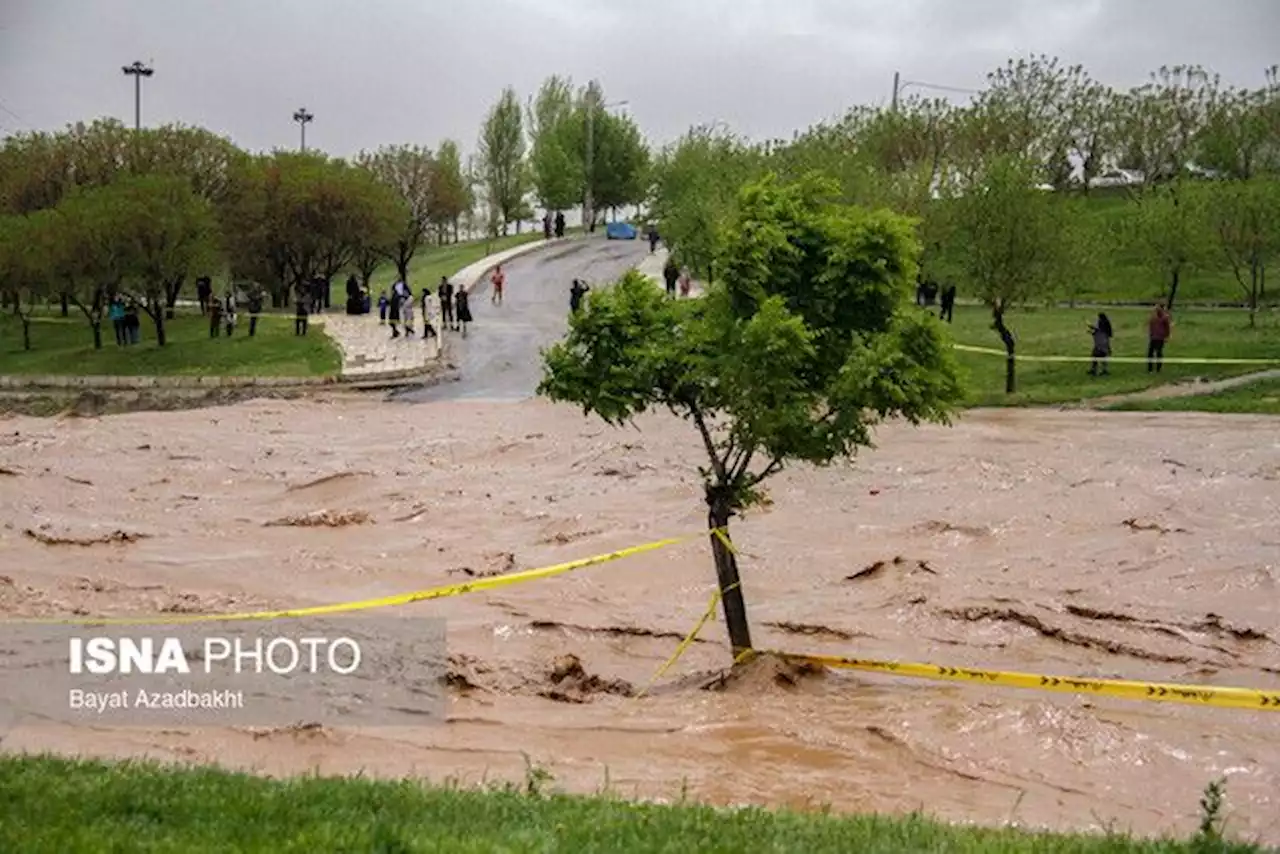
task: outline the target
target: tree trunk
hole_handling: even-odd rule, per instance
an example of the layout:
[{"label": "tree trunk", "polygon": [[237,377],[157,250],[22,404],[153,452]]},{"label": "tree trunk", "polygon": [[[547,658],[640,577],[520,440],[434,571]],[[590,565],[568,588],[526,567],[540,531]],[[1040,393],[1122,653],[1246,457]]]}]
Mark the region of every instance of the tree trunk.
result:
[{"label": "tree trunk", "polygon": [[60,302],[61,316],[65,318],[69,316],[69,306],[67,294],[62,294],[60,297]]},{"label": "tree trunk", "polygon": [[30,317],[25,315],[20,315],[22,325],[23,341],[24,350],[32,350],[30,334]]},{"label": "tree trunk", "polygon": [[163,309],[158,305],[152,316],[154,323],[156,334],[157,346],[162,347],[166,345],[166,330],[164,322],[166,316],[171,316],[171,310],[166,307]]},{"label": "tree trunk", "polygon": [[172,320],[175,316],[176,303],[180,295],[185,280],[185,276],[178,276],[174,281],[164,283],[165,291],[165,303],[166,317]]},{"label": "tree trunk", "polygon": [[712,487],[707,490],[708,520],[711,529],[710,538],[719,586],[722,596],[722,605],[733,653],[735,659],[743,652],[752,648],[749,626],[736,558],[734,554],[714,531],[722,531],[725,540],[729,540],[728,527],[731,511],[726,498],[718,496]]},{"label": "tree trunk", "polygon": [[1180,281],[1180,268],[1175,268],[1172,272],[1171,277],[1170,286],[1166,303],[1166,308],[1172,312]]},{"label": "tree trunk", "polygon": [[1259,304],[1260,286],[1260,265],[1257,259],[1253,259],[1250,266],[1251,284],[1248,303],[1249,313],[1249,324],[1250,328],[1256,328],[1256,316]]},{"label": "tree trunk", "polygon": [[90,322],[94,343],[94,349],[102,349],[103,345],[101,331],[101,320],[90,321]]},{"label": "tree trunk", "polygon": [[1015,341],[1011,332],[1004,323],[1003,316],[1003,308],[997,306],[992,308],[993,326],[1000,337],[1005,347],[1007,355],[1006,364],[1006,394],[1015,393],[1016,385]]},{"label": "tree trunk", "polygon": [[408,260],[402,256],[396,259],[397,274],[401,282],[402,280],[408,286]]}]

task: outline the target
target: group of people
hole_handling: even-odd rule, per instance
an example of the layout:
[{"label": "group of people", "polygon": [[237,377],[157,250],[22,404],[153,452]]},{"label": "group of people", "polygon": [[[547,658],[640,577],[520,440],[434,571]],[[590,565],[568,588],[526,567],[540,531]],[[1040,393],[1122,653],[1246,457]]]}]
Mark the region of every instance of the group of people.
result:
[{"label": "group of people", "polygon": [[[232,335],[238,323],[239,301],[234,286],[229,288],[221,299],[208,300],[201,308],[207,311],[210,321],[210,338],[216,338],[223,332],[228,338]],[[248,289],[245,306],[249,316],[248,336],[255,336],[258,321],[263,309],[263,294],[261,288],[255,285]]]},{"label": "group of people", "polygon": [[134,345],[140,343],[140,318],[137,303],[131,300],[127,303],[119,296],[115,296],[111,301],[108,307],[108,316],[111,320],[118,346]]},{"label": "group of people", "polygon": [[922,279],[917,281],[916,296],[916,304],[921,307],[932,308],[936,302],[939,306],[939,317],[949,323],[952,322],[957,291],[955,285],[949,285],[944,288],[940,287],[938,283],[927,279]]},{"label": "group of people", "polygon": [[542,222],[544,235],[544,238],[548,240],[552,239],[553,233],[555,238],[563,238],[565,233],[565,220],[562,212],[556,212],[554,219],[549,211],[544,214]]},{"label": "group of people", "polygon": [[[1147,372],[1162,372],[1164,348],[1172,333],[1172,318],[1163,301],[1157,305],[1148,319]],[[1111,342],[1114,336],[1114,328],[1106,313],[1098,313],[1096,322],[1088,326],[1093,342],[1091,366],[1089,372],[1090,376],[1108,375],[1108,360],[1111,355]]]},{"label": "group of people", "polygon": [[663,276],[668,298],[675,298],[678,290],[680,298],[689,298],[692,287],[692,279],[687,270],[682,270],[671,255],[669,255],[663,269]]},{"label": "group of people", "polygon": [[[403,326],[403,334],[406,340],[415,336],[415,299],[412,289],[401,279],[394,284],[390,296],[383,290],[378,299],[379,323],[390,325],[392,339],[401,337],[400,327]],[[442,276],[435,295],[439,304],[441,329],[460,331],[465,338],[467,325],[474,320],[469,307],[469,294],[465,287],[455,287],[446,276]],[[438,334],[431,320],[432,293],[429,287],[424,286],[417,300],[421,307],[422,317],[422,337],[423,341]],[[501,271],[498,267],[494,272],[501,277]]]}]

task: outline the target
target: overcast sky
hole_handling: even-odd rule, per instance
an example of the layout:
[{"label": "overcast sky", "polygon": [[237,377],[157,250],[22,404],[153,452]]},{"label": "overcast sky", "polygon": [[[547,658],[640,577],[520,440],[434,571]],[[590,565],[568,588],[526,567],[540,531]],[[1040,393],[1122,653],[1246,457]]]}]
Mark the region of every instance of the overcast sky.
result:
[{"label": "overcast sky", "polygon": [[527,96],[551,73],[601,81],[610,100],[622,100],[653,142],[666,142],[697,122],[722,121],[756,138],[783,136],[858,103],[886,102],[895,69],[907,80],[974,89],[1008,56],[1044,52],[1084,64],[1104,83],[1133,86],[1162,64],[1200,63],[1232,82],[1259,85],[1265,68],[1280,61],[1280,0],[662,0],[99,0],[0,0],[0,130],[55,129],[76,120],[112,115],[132,125],[135,92],[120,67],[136,60],[154,63],[155,75],[143,83],[143,122],[201,124],[255,150],[298,144],[293,111],[304,104],[314,115],[307,143],[341,156],[389,142],[436,143],[451,136],[471,151],[484,113],[506,84]]}]

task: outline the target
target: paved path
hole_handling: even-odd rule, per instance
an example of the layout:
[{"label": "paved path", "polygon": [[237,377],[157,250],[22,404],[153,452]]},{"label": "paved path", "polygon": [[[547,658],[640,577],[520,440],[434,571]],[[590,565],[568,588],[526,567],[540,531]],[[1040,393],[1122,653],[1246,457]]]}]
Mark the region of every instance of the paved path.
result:
[{"label": "paved path", "polygon": [[[388,326],[380,323],[376,314],[350,316],[337,307],[311,316],[313,324],[321,325],[342,353],[342,375],[344,379],[372,379],[381,374],[424,369],[440,355],[441,343],[439,337],[426,340],[421,339],[422,324],[420,299],[414,298],[416,337],[410,340],[403,335],[393,339]],[[570,244],[574,237],[520,245],[488,257],[455,273],[450,279],[456,285],[471,288],[494,263],[501,263],[555,245]],[[439,303],[434,297],[430,302],[432,325],[439,331]],[[437,283],[417,283],[431,287],[434,292]]]},{"label": "paved path", "polygon": [[394,399],[413,403],[452,399],[485,400],[517,400],[532,397],[542,374],[540,350],[563,337],[567,324],[570,283],[576,276],[596,287],[615,280],[638,263],[647,251],[647,244],[640,241],[606,241],[603,236],[570,241],[519,257],[504,265],[507,281],[504,305],[492,306],[487,277],[472,286],[470,307],[475,320],[465,340],[456,332],[447,332],[449,360],[459,367],[460,380],[395,394]]},{"label": "paved path", "polygon": [[1079,408],[1104,409],[1122,403],[1207,395],[1252,384],[1263,380],[1280,379],[1280,369],[1271,369],[1219,380],[1179,382],[1154,387],[1135,392],[1111,395],[1084,400],[1079,404]]},{"label": "paved path", "polygon": [[[637,266],[637,271],[653,280],[657,286],[665,290],[665,280],[662,273],[668,257],[668,250],[661,246],[654,252],[647,254]],[[691,297],[697,297],[701,295],[702,289],[699,283],[695,281],[692,286],[690,293]]]}]

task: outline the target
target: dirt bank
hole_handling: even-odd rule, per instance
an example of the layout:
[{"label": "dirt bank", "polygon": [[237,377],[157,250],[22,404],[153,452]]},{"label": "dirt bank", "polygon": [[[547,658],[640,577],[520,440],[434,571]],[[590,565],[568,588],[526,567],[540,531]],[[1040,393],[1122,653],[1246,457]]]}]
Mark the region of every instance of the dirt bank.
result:
[{"label": "dirt bank", "polygon": [[[449,723],[410,729],[126,730],[28,726],[10,732],[4,747],[216,761],[276,774],[311,770],[462,778],[521,776],[526,752],[572,790],[594,790],[606,777],[624,793],[673,798],[682,788],[708,801],[931,812],[954,819],[1080,827],[1108,821],[1143,832],[1188,828],[1203,783],[1228,774],[1233,828],[1280,844],[1280,715],[1135,703],[831,673],[818,677],[767,669],[709,684],[707,675],[728,660],[722,625],[713,623],[659,688],[634,697],[704,608],[713,576],[706,542],[699,541],[542,582],[406,607],[402,613],[449,618],[452,706]],[[1273,420],[1247,417],[997,411],[969,413],[954,429],[888,427],[854,468],[794,469],[773,482],[771,506],[736,525],[758,646],[1021,670],[1274,688],[1280,685],[1280,631],[1276,618],[1280,452]],[[546,403],[391,405],[368,400],[258,401],[213,409],[73,418],[0,417],[0,614],[10,616],[210,611],[315,604],[382,595],[572,559],[696,529],[704,522],[695,476],[698,446],[687,425],[666,417],[642,421],[640,430],[613,431]]]}]

